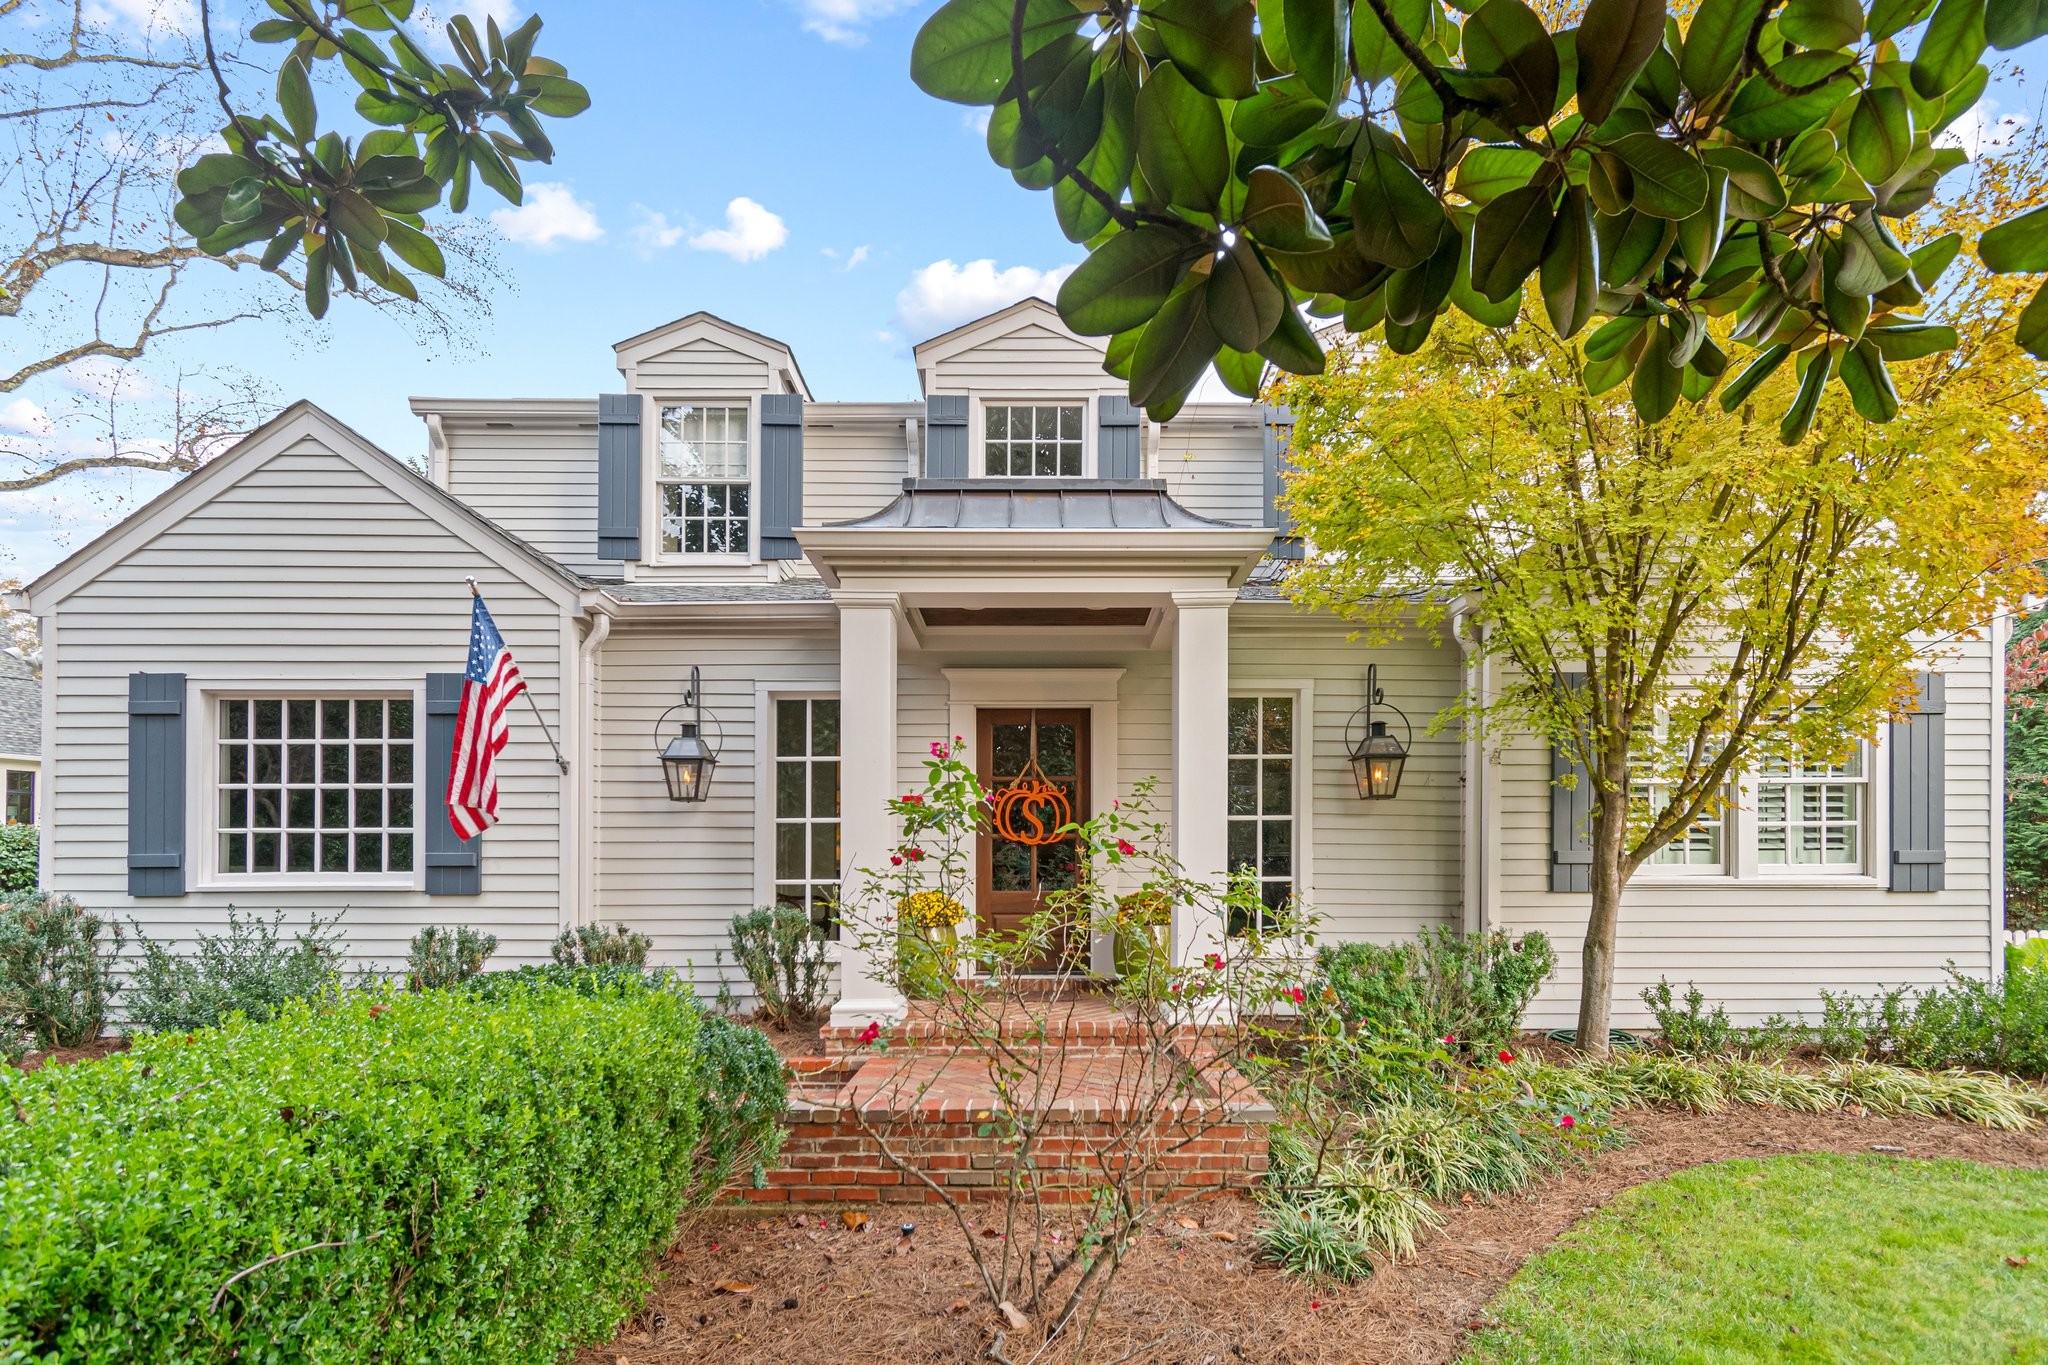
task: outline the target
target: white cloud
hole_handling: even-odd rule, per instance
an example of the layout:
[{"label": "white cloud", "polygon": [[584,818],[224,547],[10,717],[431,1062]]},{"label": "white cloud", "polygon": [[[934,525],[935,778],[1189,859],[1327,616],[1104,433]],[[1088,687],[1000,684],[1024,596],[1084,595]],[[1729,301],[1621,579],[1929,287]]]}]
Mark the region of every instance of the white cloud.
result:
[{"label": "white cloud", "polygon": [[695,250],[720,252],[741,263],[759,259],[785,244],[790,235],[783,219],[750,198],[740,197],[732,200],[726,207],[726,226],[696,234],[688,239],[688,244]]},{"label": "white cloud", "polygon": [[194,0],[93,0],[84,9],[87,23],[106,25],[126,23],[146,33],[171,32],[196,35],[200,28],[198,7]]},{"label": "white cloud", "polygon": [[897,323],[914,337],[933,336],[1033,295],[1050,300],[1076,265],[1068,265],[1042,271],[1024,265],[998,270],[993,260],[984,258],[961,265],[945,258],[919,270],[897,298]]},{"label": "white cloud", "polygon": [[26,397],[18,397],[0,409],[0,429],[16,433],[41,436],[50,434],[53,429],[53,424],[44,409]]},{"label": "white cloud", "polygon": [[1961,148],[1973,161],[1988,154],[1996,155],[2007,149],[2027,121],[2025,116],[2009,114],[1992,118],[1998,107],[1997,101],[1988,99],[1972,107],[1934,138],[1934,146]]},{"label": "white cloud", "polygon": [[75,391],[103,399],[120,398],[129,401],[168,399],[175,396],[175,390],[164,386],[146,372],[129,363],[102,356],[93,356],[70,363],[63,370],[65,384]]},{"label": "white cloud", "polygon": [[795,0],[796,7],[803,17],[802,28],[831,42],[852,46],[863,45],[867,39],[866,26],[910,7],[914,0]]},{"label": "white cloud", "polygon": [[490,220],[509,240],[528,246],[547,249],[562,241],[594,241],[603,236],[603,230],[590,204],[576,199],[566,184],[551,182],[538,182],[525,187],[524,203],[515,208],[501,208],[490,213]]},{"label": "white cloud", "polygon": [[961,118],[963,127],[979,136],[986,137],[992,117],[992,109],[971,109],[962,112]]},{"label": "white cloud", "polygon": [[447,20],[458,14],[468,15],[481,36],[485,30],[487,19],[496,20],[501,33],[508,32],[520,22],[522,10],[511,0],[446,0],[439,4],[419,6],[414,13],[414,18],[437,46],[451,55],[455,49],[447,36]]},{"label": "white cloud", "polygon": [[670,223],[664,213],[636,205],[640,219],[630,231],[634,241],[646,252],[671,249],[685,237],[688,229]]},{"label": "white cloud", "polygon": [[851,271],[869,260],[871,249],[869,245],[864,244],[855,248],[850,254],[845,265],[845,270]]}]

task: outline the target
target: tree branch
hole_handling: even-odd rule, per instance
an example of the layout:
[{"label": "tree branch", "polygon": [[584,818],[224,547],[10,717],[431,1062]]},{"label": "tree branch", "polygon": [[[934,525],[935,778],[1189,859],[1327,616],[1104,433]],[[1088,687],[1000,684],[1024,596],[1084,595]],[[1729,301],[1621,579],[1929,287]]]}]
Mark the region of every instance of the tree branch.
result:
[{"label": "tree branch", "polygon": [[111,454],[100,454],[71,458],[20,478],[0,480],[0,493],[21,492],[44,486],[72,474],[94,469],[129,468],[172,473],[186,473],[198,467],[198,460],[188,455],[174,454],[160,458]]}]

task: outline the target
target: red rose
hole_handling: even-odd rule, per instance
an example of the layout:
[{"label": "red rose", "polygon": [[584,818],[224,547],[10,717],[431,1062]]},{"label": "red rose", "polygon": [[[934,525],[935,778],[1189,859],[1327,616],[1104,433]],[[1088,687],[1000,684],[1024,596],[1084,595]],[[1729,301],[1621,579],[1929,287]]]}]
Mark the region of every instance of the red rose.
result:
[{"label": "red rose", "polygon": [[1117,851],[1125,857],[1134,856],[1137,850],[1128,840],[1120,838],[1116,842]]},{"label": "red rose", "polygon": [[1560,1128],[1567,1130],[1575,1129],[1575,1120],[1572,1115],[1566,1114],[1560,1119],[1559,1124]]},{"label": "red rose", "polygon": [[858,1041],[863,1045],[873,1044],[880,1035],[879,1021],[871,1021],[859,1036]]},{"label": "red rose", "polygon": [[1287,994],[1298,1006],[1305,1003],[1305,992],[1299,985],[1288,988]]},{"label": "red rose", "polygon": [[905,855],[910,861],[914,862],[921,861],[924,856],[924,851],[919,847],[914,846],[905,850]]},{"label": "red rose", "polygon": [[890,861],[893,866],[902,866],[904,861],[901,855],[891,854]]},{"label": "red rose", "polygon": [[1510,1051],[1503,1049],[1497,1054],[1500,1061],[1504,1064],[1508,1064],[1515,1061],[1515,1055]]}]

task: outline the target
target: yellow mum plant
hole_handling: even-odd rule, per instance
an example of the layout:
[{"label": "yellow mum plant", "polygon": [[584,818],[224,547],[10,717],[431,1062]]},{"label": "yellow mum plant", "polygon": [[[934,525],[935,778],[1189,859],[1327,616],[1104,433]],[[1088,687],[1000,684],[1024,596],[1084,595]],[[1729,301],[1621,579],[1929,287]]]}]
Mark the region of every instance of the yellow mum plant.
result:
[{"label": "yellow mum plant", "polygon": [[937,890],[925,890],[903,897],[898,903],[899,913],[905,921],[923,928],[943,928],[957,925],[965,916],[964,906],[954,898]]}]

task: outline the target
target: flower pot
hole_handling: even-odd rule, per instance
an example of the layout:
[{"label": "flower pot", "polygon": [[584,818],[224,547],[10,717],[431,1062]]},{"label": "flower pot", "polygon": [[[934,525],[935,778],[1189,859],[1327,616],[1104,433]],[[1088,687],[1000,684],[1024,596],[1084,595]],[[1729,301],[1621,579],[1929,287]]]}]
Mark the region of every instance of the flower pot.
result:
[{"label": "flower pot", "polygon": [[958,926],[948,924],[932,926],[909,926],[902,932],[899,943],[900,964],[905,994],[912,999],[935,999],[941,997],[958,966]]}]

